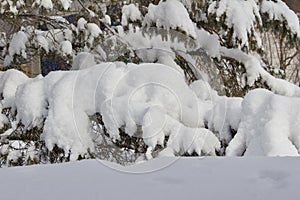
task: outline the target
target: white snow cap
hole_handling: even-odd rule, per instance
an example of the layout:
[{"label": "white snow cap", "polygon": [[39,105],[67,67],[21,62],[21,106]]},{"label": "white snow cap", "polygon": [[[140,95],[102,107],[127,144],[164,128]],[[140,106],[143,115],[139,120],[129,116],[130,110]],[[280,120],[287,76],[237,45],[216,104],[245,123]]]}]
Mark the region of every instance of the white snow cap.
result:
[{"label": "white snow cap", "polygon": [[5,58],[4,65],[6,66],[10,65],[11,61],[12,61],[15,54],[18,55],[19,55],[26,59],[27,57],[26,48],[26,44],[28,41],[28,37],[26,33],[22,31],[16,32],[13,36],[8,48],[9,56],[8,54]]},{"label": "white snow cap", "polygon": [[53,4],[51,0],[36,0],[35,3],[35,4],[40,5],[38,6],[47,10],[52,10],[53,8]]},{"label": "white snow cap", "polygon": [[189,15],[186,9],[182,3],[177,0],[168,0],[164,1],[160,1],[159,5],[150,4],[148,8],[148,12],[145,17],[143,22],[143,26],[151,26],[151,24],[155,23],[157,27],[162,27],[166,29],[176,29],[178,28],[190,35],[196,38],[196,34],[195,27],[189,16]]},{"label": "white snow cap", "polygon": [[261,12],[264,13],[268,14],[270,20],[278,20],[282,22],[283,23],[287,23],[288,27],[291,31],[292,33],[297,34],[298,37],[300,37],[300,30],[299,19],[295,12],[290,9],[284,2],[280,0],[274,1],[267,0],[263,0],[261,6]]},{"label": "white snow cap", "polygon": [[[241,41],[241,46],[248,45],[248,35],[251,34],[251,31],[254,31],[256,26],[257,20],[258,18],[258,23],[261,23],[261,19],[260,17],[258,5],[256,0],[246,0],[248,1],[240,0],[222,0],[218,1],[213,1],[209,6],[208,10],[208,14],[216,14],[216,20],[219,21],[224,14],[226,17],[225,24],[229,28],[233,28],[233,34],[232,38],[235,40],[236,38]],[[228,34],[225,32],[221,32],[221,34]]]},{"label": "white snow cap", "polygon": [[72,46],[71,42],[66,40],[67,41],[62,41],[60,44],[60,48],[62,56],[65,56],[72,55]]},{"label": "white snow cap", "polygon": [[128,22],[129,18],[132,22],[139,20],[141,20],[141,16],[142,16],[140,11],[138,7],[133,4],[128,4],[130,5],[124,5],[122,9],[122,17],[121,22],[122,26],[124,26],[128,25],[129,21]]},{"label": "white snow cap", "polygon": [[72,1],[70,0],[60,0],[62,7],[63,5],[64,10],[68,10],[71,6]]}]

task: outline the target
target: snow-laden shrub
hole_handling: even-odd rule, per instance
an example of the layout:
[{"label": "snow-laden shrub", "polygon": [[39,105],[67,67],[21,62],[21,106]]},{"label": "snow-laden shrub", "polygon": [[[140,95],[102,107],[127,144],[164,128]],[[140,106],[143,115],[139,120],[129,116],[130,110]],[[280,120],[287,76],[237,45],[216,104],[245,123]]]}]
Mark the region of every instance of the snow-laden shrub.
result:
[{"label": "snow-laden shrub", "polygon": [[95,156],[125,164],[133,161],[142,153],[147,159],[158,156],[191,155],[214,155],[218,153],[231,156],[252,155],[280,156],[287,155],[299,155],[300,133],[299,120],[298,97],[287,97],[276,95],[269,91],[260,89],[249,92],[245,98],[231,98],[218,96],[205,81],[197,81],[188,86],[185,81],[183,75],[174,68],[160,64],[126,64],[117,61],[116,63],[103,63],[83,70],[66,72],[52,72],[47,76],[30,79],[16,70],[11,70],[1,73],[0,80],[2,84],[1,91],[1,123],[0,146],[1,164],[13,165],[30,164],[45,162],[60,162],[93,157]]},{"label": "snow-laden shrub", "polygon": [[273,94],[269,91],[261,89],[257,89],[248,93],[242,103],[242,115],[240,124],[237,133],[229,145],[226,151],[226,155],[231,156],[239,156],[243,155],[248,156],[299,156],[300,152],[300,111],[299,98],[290,98]]},{"label": "snow-laden shrub", "polygon": [[141,16],[142,16],[140,11],[138,7],[137,8],[134,4],[130,4],[128,5],[124,5],[122,9],[122,13],[121,22],[122,26],[127,26],[129,23],[129,21],[133,22],[141,20]]},{"label": "snow-laden shrub", "polygon": [[[290,33],[281,35],[284,41],[295,42],[299,37],[299,21],[282,1],[259,1],[219,0],[205,1],[199,10],[196,2],[171,0],[161,1],[156,5],[151,4],[140,13],[138,4],[125,6],[121,3],[110,11],[115,17],[104,16],[106,8],[99,10],[99,5],[84,2],[73,25],[61,17],[51,16],[57,10],[69,10],[71,1],[48,1],[35,1],[34,5],[11,1],[9,6],[0,4],[0,15],[8,20],[24,21],[18,13],[30,11],[32,7],[39,8],[36,13],[28,14],[28,23],[9,34],[4,34],[6,39],[0,38],[1,54],[5,65],[12,65],[25,60],[36,53],[43,55],[54,54],[62,56],[70,63],[74,56],[73,69],[88,69],[70,72],[56,72],[44,77],[29,79],[24,75],[14,70],[1,73],[0,77],[1,106],[0,125],[2,134],[0,138],[1,154],[12,166],[22,162],[33,163],[44,161],[57,162],[97,156],[96,150],[105,149],[95,141],[102,141],[109,150],[111,145],[118,146],[121,152],[108,150],[107,155],[99,157],[106,159],[108,154],[133,155],[144,153],[148,157],[160,155],[214,155],[220,148],[220,140],[224,151],[229,142],[228,155],[243,147],[244,140],[239,140],[251,127],[244,128],[245,112],[241,108],[241,101],[244,110],[247,99],[219,97],[210,87],[205,87],[205,75],[199,68],[196,61],[202,52],[212,62],[216,63],[210,70],[215,72],[224,85],[220,84],[218,89],[223,88],[228,96],[243,96],[251,89],[257,87],[265,87],[277,94],[289,96],[300,96],[300,87],[271,76],[263,57],[259,33],[265,28],[272,31],[278,27]],[[89,68],[100,61],[120,60],[125,63],[105,63]],[[161,64],[123,64],[129,62],[156,62]],[[297,134],[292,134],[290,141],[297,145]],[[45,26],[48,30],[42,30],[37,24]],[[248,118],[257,118],[257,112]],[[266,125],[262,123],[256,127],[262,128]],[[82,63],[84,57],[90,61]],[[119,21],[124,27],[116,26]],[[285,151],[278,150],[283,156]],[[268,151],[261,153],[269,155]],[[195,15],[194,11],[201,12]]]},{"label": "snow-laden shrub", "polygon": [[[27,79],[20,85],[14,84],[15,91],[10,98],[15,102],[13,105],[17,111],[15,124],[22,124],[23,130],[31,130],[37,127],[42,131],[40,137],[49,151],[59,148],[71,160],[76,160],[79,156],[84,157],[93,152],[95,148],[92,137],[92,130],[90,117],[98,113],[102,116],[104,131],[111,140],[116,143],[122,139],[124,133],[130,137],[140,137],[148,149],[148,154],[158,147],[172,149],[173,155],[180,155],[185,153],[203,155],[214,155],[220,147],[219,141],[213,133],[204,127],[204,108],[200,107],[201,103],[195,94],[187,85],[182,74],[170,67],[160,64],[143,64],[139,65],[119,63],[104,63],[84,70],[65,72],[54,72],[43,78],[39,77],[32,79]],[[11,71],[3,72],[2,77],[9,73],[15,75],[11,79],[19,79],[24,75]],[[5,103],[7,95],[3,89],[4,99],[1,101]],[[3,82],[4,88],[11,82]],[[14,126],[11,131],[15,131]]]},{"label": "snow-laden shrub", "polygon": [[224,146],[226,147],[233,137],[237,131],[238,130],[241,118],[241,104],[243,100],[242,98],[235,98],[219,97],[214,103],[213,107],[212,108],[208,113],[206,117],[206,121],[208,122],[208,128],[214,132],[218,137]]},{"label": "snow-laden shrub", "polygon": [[[258,6],[256,0],[241,1],[239,0],[217,0],[212,2],[207,9],[208,15],[208,21],[213,24],[217,27],[216,29],[221,37],[225,39],[231,46],[245,47],[249,47],[249,41],[256,43],[260,47],[261,43],[260,39],[256,33],[256,28],[262,24]],[[229,30],[229,34],[227,30]]]}]

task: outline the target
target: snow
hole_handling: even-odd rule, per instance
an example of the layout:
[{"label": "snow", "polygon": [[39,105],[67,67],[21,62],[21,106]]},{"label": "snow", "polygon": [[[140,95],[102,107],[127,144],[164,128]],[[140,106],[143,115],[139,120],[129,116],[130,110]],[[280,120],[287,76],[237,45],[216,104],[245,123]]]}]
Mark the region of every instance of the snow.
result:
[{"label": "snow", "polygon": [[247,74],[247,84],[251,86],[254,84],[257,79],[261,77],[264,82],[269,86],[271,90],[277,94],[283,95],[286,96],[295,96],[299,97],[300,95],[300,89],[298,86],[291,83],[285,80],[276,78],[266,71],[262,66],[262,61],[258,59],[255,55],[247,54],[243,52],[238,49],[228,49],[224,47],[220,47],[220,54],[226,57],[233,58],[240,62],[244,64]]},{"label": "snow", "polygon": [[37,45],[39,47],[45,50],[47,54],[49,52],[49,48],[47,39],[42,35],[36,35]]},{"label": "snow", "polygon": [[104,17],[104,21],[103,19],[104,23],[108,23],[106,24],[111,25],[111,19],[109,15],[105,15]]},{"label": "snow", "polygon": [[[216,150],[220,151],[220,143],[217,137],[209,130],[204,128],[200,128],[194,129],[187,127],[183,126],[179,123],[173,120],[172,121],[170,121],[174,123],[168,123],[169,129],[173,130],[175,129],[177,133],[175,134],[171,134],[171,135],[168,141],[167,147],[168,151],[172,149],[176,156],[177,155],[181,155],[185,153],[186,152],[190,154],[194,153],[194,152],[200,155],[204,154],[205,155],[216,155]],[[164,152],[162,152],[162,155],[164,155]]]},{"label": "snow", "polygon": [[150,4],[148,8],[148,12],[145,17],[143,21],[143,26],[146,26],[151,27],[152,24],[155,23],[157,27],[163,27],[163,28],[168,30],[170,29],[174,29],[178,28],[183,31],[187,33],[186,34],[196,38],[195,26],[189,17],[189,15],[183,4],[177,0],[167,0],[165,1],[160,1],[158,5]]},{"label": "snow", "polygon": [[7,159],[10,161],[17,162],[17,161],[22,154],[21,151],[11,151],[8,155]]},{"label": "snow", "polygon": [[0,191],[2,199],[11,200],[21,199],[28,197],[33,200],[42,198],[46,200],[58,199],[65,199],[80,200],[87,197],[92,200],[105,199],[141,199],[141,197],[146,200],[159,199],[186,199],[187,197],[191,199],[222,199],[226,200],[239,199],[247,200],[258,199],[266,199],[279,200],[287,198],[290,200],[298,200],[300,195],[299,187],[300,183],[300,159],[288,157],[282,158],[247,158],[161,158],[128,167],[119,166],[113,163],[97,160],[86,160],[78,162],[60,164],[36,166],[7,168],[0,169]]},{"label": "snow", "polygon": [[52,29],[48,31],[43,31],[35,30],[36,46],[40,46],[41,47],[47,52],[56,50],[62,54],[65,52],[61,52],[62,48],[61,44],[65,43],[66,47],[68,46],[65,40],[67,40],[69,41],[73,39],[69,37],[68,31],[57,29]]},{"label": "snow", "polygon": [[99,37],[99,36],[102,32],[99,27],[99,26],[94,23],[87,23],[87,29],[91,36],[94,37]]},{"label": "snow", "polygon": [[86,25],[86,29],[88,30],[84,30],[87,32],[86,37],[88,37],[88,42],[90,46],[92,46],[94,42],[95,38],[101,37],[99,36],[103,33],[102,32],[98,25],[94,23],[87,23]]},{"label": "snow", "polygon": [[35,4],[39,5],[39,7],[41,7],[47,10],[52,10],[53,8],[53,4],[51,0],[35,0]]},{"label": "snow", "polygon": [[238,156],[242,155],[249,156],[299,156],[300,150],[300,137],[299,133],[300,127],[300,111],[299,98],[290,98],[273,94],[273,93],[264,89],[257,89],[248,93],[242,103],[242,115],[240,125],[237,134],[230,143],[226,151],[226,155],[233,156]]},{"label": "snow", "polygon": [[215,101],[218,97],[218,96],[217,92],[213,90],[210,86],[208,82],[205,81],[200,79],[201,80],[197,80],[191,83],[189,86],[200,100],[207,101]]},{"label": "snow", "polygon": [[64,56],[72,55],[72,46],[71,42],[66,40],[67,41],[62,41],[60,44],[60,49],[63,57]]},{"label": "snow", "polygon": [[3,98],[1,101],[3,108],[11,107],[14,111],[15,107],[15,102],[16,100],[15,96],[18,86],[24,83],[28,80],[28,77],[23,73],[17,70],[12,69],[5,72],[1,72],[0,77],[0,95],[1,93]]},{"label": "snow", "polygon": [[[83,70],[64,72],[53,72],[45,77],[39,76],[30,80],[21,72],[14,70],[9,70],[0,74],[0,91],[3,97],[1,101],[2,109],[11,107],[13,111],[17,110],[16,124],[21,121],[28,130],[34,127],[42,127],[44,121],[43,132],[41,136],[50,151],[55,145],[71,153],[71,160],[76,160],[79,155],[85,156],[88,149],[93,152],[94,146],[92,140],[89,116],[100,113],[108,134],[112,140],[119,139],[119,128],[123,128],[129,136],[134,136],[140,127],[142,131],[141,136],[148,147],[149,155],[156,145],[162,145],[165,149],[161,155],[180,155],[185,153],[203,155],[212,155],[221,150],[221,142],[226,145],[230,144],[226,150],[226,155],[254,155],[279,156],[288,155],[299,156],[300,148],[300,122],[299,97],[283,97],[264,90],[255,90],[248,93],[245,99],[222,97],[218,96],[216,92],[209,87],[208,83],[202,80],[197,81],[188,86],[181,72],[172,67],[172,62],[167,65],[146,63],[137,65],[132,63],[126,64],[121,62],[109,63],[103,63],[93,66],[93,55],[88,53],[81,53],[78,57],[73,68],[87,68]],[[0,126],[6,122],[6,117],[1,115]],[[82,63],[83,56],[91,61]],[[170,138],[165,146],[164,142],[166,137]],[[167,59],[166,64],[171,60]]]},{"label": "snow", "polygon": [[133,22],[138,21],[136,20],[141,20],[141,13],[138,8],[138,6],[137,8],[134,4],[130,4],[128,5],[124,5],[122,9],[122,15],[121,22],[122,26],[124,26],[128,25],[129,21],[129,20]]},{"label": "snow", "polygon": [[[300,95],[300,89],[295,85],[274,77],[263,68],[264,64],[258,55],[243,52],[241,48],[229,49],[221,45],[219,36],[195,27],[182,3],[176,0],[165,0],[156,5],[150,4],[147,15],[143,19],[138,7],[133,4],[125,5],[122,10],[122,25],[126,26],[127,33],[122,26],[116,27],[118,35],[113,37],[121,38],[123,45],[128,45],[128,50],[135,53],[145,64],[125,64],[120,62],[95,64],[100,60],[95,55],[99,53],[105,58],[106,54],[100,45],[93,44],[105,37],[98,25],[79,18],[77,26],[70,24],[71,29],[51,29],[47,31],[32,30],[34,35],[33,43],[47,52],[53,51],[69,58],[74,57],[72,72],[54,72],[45,77],[38,77],[31,79],[14,70],[2,72],[0,78],[0,91],[2,95],[0,109],[10,108],[17,111],[13,124],[21,123],[29,130],[34,127],[43,127],[42,139],[49,151],[56,145],[66,152],[70,152],[71,160],[76,160],[79,155],[86,156],[88,150],[93,151],[94,147],[91,134],[90,116],[100,112],[108,134],[113,141],[120,138],[119,131],[120,127],[130,136],[140,135],[148,147],[146,156],[149,160],[156,146],[161,145],[164,149],[158,156],[172,156],[184,154],[213,155],[225,149],[221,144],[227,146],[226,155],[244,155],[298,156],[300,141],[297,109],[290,109],[299,106],[297,102]],[[211,88],[203,78],[188,85],[185,79],[183,70],[174,60],[181,56],[191,63],[195,60],[189,54],[201,49],[214,58],[231,58],[243,64],[246,70],[240,81],[250,86],[254,85],[256,80],[261,79],[274,93],[291,97],[281,97],[272,93],[252,91],[244,99],[221,97]],[[259,12],[259,2],[255,0],[244,1],[238,0],[219,0],[209,5],[209,14],[215,14],[219,21],[226,15],[225,23],[229,28],[233,28],[233,39],[237,39],[241,45],[248,45],[249,36],[255,33],[255,28],[262,23]],[[289,26],[294,33],[298,33],[299,26],[290,11],[285,13],[279,12],[286,5],[281,2],[262,1],[262,12],[268,13],[270,18],[278,20],[290,19]],[[26,45],[30,42],[25,27],[13,35],[5,61],[7,66],[17,54],[26,59]],[[75,42],[79,42],[84,39],[83,52],[76,55],[71,46]],[[52,0],[36,0],[38,4],[46,9],[52,9]],[[133,26],[129,21],[143,20],[142,28]],[[0,114],[0,128],[7,122],[6,116]],[[71,1],[61,0],[64,9],[68,9]],[[8,135],[14,130],[14,126],[4,133]],[[54,21],[62,21],[61,17],[53,16]],[[105,16],[104,20],[110,23],[109,16]],[[260,105],[262,109],[256,110],[255,106]],[[228,34],[222,30],[219,34]],[[279,122],[284,125],[278,127]],[[190,2],[183,1],[186,5]],[[120,56],[123,52],[117,52]],[[152,64],[147,62],[157,62]],[[262,117],[261,121],[256,121]]]},{"label": "snow", "polygon": [[[24,84],[19,86],[16,95],[18,97],[16,100],[16,106],[18,109],[17,118],[18,122],[20,120],[25,127],[25,129],[30,129],[36,127],[40,127],[42,124],[43,120],[47,115],[47,104],[43,88],[43,83],[41,79],[41,77],[38,77],[35,79],[30,80],[30,84]],[[35,98],[38,97],[40,98]]]},{"label": "snow", "polygon": [[92,54],[87,52],[81,52],[76,56],[74,57],[72,66],[71,70],[76,70],[88,68],[93,66],[96,65],[95,58],[96,57]]},{"label": "snow", "polygon": [[196,28],[197,40],[198,45],[199,47],[197,48],[200,48],[206,51],[209,56],[218,58],[220,57],[219,50],[221,46],[220,45],[219,39],[217,35],[214,33],[215,34],[211,34],[204,30]]},{"label": "snow", "polygon": [[233,136],[231,132],[231,130],[233,130],[237,131],[239,127],[239,125],[241,118],[242,112],[242,108],[241,104],[243,100],[244,99],[240,98],[234,97],[236,98],[219,97],[214,103],[214,104],[211,110],[209,110],[206,116],[206,121],[208,121],[208,125],[209,129],[214,131],[218,136],[219,139],[226,144],[228,144],[231,140]]},{"label": "snow", "polygon": [[287,23],[287,28],[290,29],[293,34],[296,34],[299,38],[300,36],[300,30],[299,19],[295,12],[290,9],[284,2],[280,0],[276,1],[277,2],[267,0],[263,0],[261,4],[261,12],[264,13],[268,14],[269,19],[272,20],[277,20],[281,22],[282,23]]},{"label": "snow", "polygon": [[26,49],[26,44],[28,41],[28,37],[25,32],[21,31],[20,31],[16,33],[15,33],[12,38],[8,49],[9,55],[8,54],[5,58],[5,63],[4,61],[5,66],[7,66],[11,63],[12,59],[15,54],[22,56],[23,58],[27,58]]},{"label": "snow", "polygon": [[85,30],[85,25],[86,27],[87,22],[84,18],[80,18],[77,23],[78,30],[81,31]]},{"label": "snow", "polygon": [[[171,35],[166,35],[165,39],[159,34],[154,34],[156,29],[150,28],[145,29],[141,29],[137,27],[133,28],[129,24],[129,30],[125,32],[121,26],[118,31],[120,36],[130,45],[132,49],[136,51],[137,56],[144,62],[158,62],[170,66],[184,74],[183,70],[174,62],[175,56],[174,50],[177,52],[186,52],[189,47],[189,42],[194,43],[196,47],[196,41],[182,33],[174,30],[169,30],[168,33]],[[161,34],[165,34],[168,32],[160,28]]]},{"label": "snow", "polygon": [[64,10],[68,10],[70,8],[72,1],[70,0],[60,0],[61,3],[64,9]]},{"label": "snow", "polygon": [[73,38],[79,42],[78,39],[78,38],[82,38],[80,40],[84,40],[85,47],[84,45],[83,51],[88,52],[93,52],[95,56],[105,58],[105,53],[99,43],[100,43],[102,34],[102,32],[98,25],[94,23],[88,23],[84,18],[80,18],[77,22],[77,27],[73,27],[73,31],[74,31],[78,34],[76,38]]},{"label": "snow", "polygon": [[16,15],[18,13],[18,9],[17,8],[13,3],[13,1],[8,1],[9,7],[10,12],[11,12]]},{"label": "snow", "polygon": [[[220,147],[219,141],[213,133],[203,128],[206,109],[200,107],[198,98],[185,82],[184,77],[181,73],[166,65],[158,64],[126,64],[119,62],[115,63],[103,63],[83,70],[66,72],[52,72],[48,76],[29,79],[23,74],[14,70],[4,72],[0,78],[4,98],[2,102],[3,106],[17,108],[17,122],[21,121],[27,129],[40,125],[45,120],[42,137],[48,149],[52,149],[56,145],[67,152],[71,151],[71,159],[76,160],[79,155],[84,155],[89,148],[92,152],[94,148],[90,132],[90,124],[89,117],[97,112],[101,114],[108,133],[112,139],[119,139],[119,128],[124,126],[127,134],[131,136],[136,134],[138,124],[143,130],[142,136],[145,143],[153,149],[158,144],[163,145],[165,136],[171,136],[172,140],[166,145],[173,149],[175,154],[195,151],[201,155],[206,154],[213,155]],[[168,73],[168,80],[164,77]]]},{"label": "snow", "polygon": [[[237,39],[240,43],[241,46],[248,45],[248,36],[251,35],[251,32],[254,31],[257,24],[257,18],[259,24],[261,24],[261,20],[256,0],[250,0],[246,1],[238,0],[222,0],[218,1],[214,1],[209,5],[208,12],[210,14],[216,14],[216,21],[220,21],[225,14],[226,17],[225,24],[229,29],[233,27],[233,34],[232,36],[233,40]],[[221,35],[226,35],[226,32],[221,31]]]}]

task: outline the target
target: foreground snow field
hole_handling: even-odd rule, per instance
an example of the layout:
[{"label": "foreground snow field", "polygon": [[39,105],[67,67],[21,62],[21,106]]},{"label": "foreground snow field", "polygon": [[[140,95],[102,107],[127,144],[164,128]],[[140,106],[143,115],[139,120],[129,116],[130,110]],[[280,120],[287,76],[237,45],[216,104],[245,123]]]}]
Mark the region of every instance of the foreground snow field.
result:
[{"label": "foreground snow field", "polygon": [[25,167],[6,168],[0,169],[0,192],[2,200],[27,199],[52,199],[76,199],[80,200],[85,199],[158,199],[217,199],[228,200],[236,199],[251,200],[255,199],[272,200],[280,199],[298,200],[300,196],[300,159],[297,157],[248,157],[240,158],[236,157],[218,158],[207,157],[181,158],[180,159],[163,157],[129,167],[124,167],[104,161],[96,160],[87,160],[62,164],[44,165]]}]

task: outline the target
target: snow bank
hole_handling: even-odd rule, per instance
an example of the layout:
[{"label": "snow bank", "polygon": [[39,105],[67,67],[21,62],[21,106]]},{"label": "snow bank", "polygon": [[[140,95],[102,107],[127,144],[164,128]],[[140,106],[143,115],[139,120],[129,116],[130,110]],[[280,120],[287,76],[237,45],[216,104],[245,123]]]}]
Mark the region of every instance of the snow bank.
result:
[{"label": "snow bank", "polygon": [[299,156],[300,152],[300,103],[299,98],[290,98],[277,95],[274,94],[269,91],[262,89],[256,89],[247,94],[242,104],[242,116],[239,128],[237,134],[230,143],[226,151],[226,155],[233,156],[239,155],[262,156]]}]

